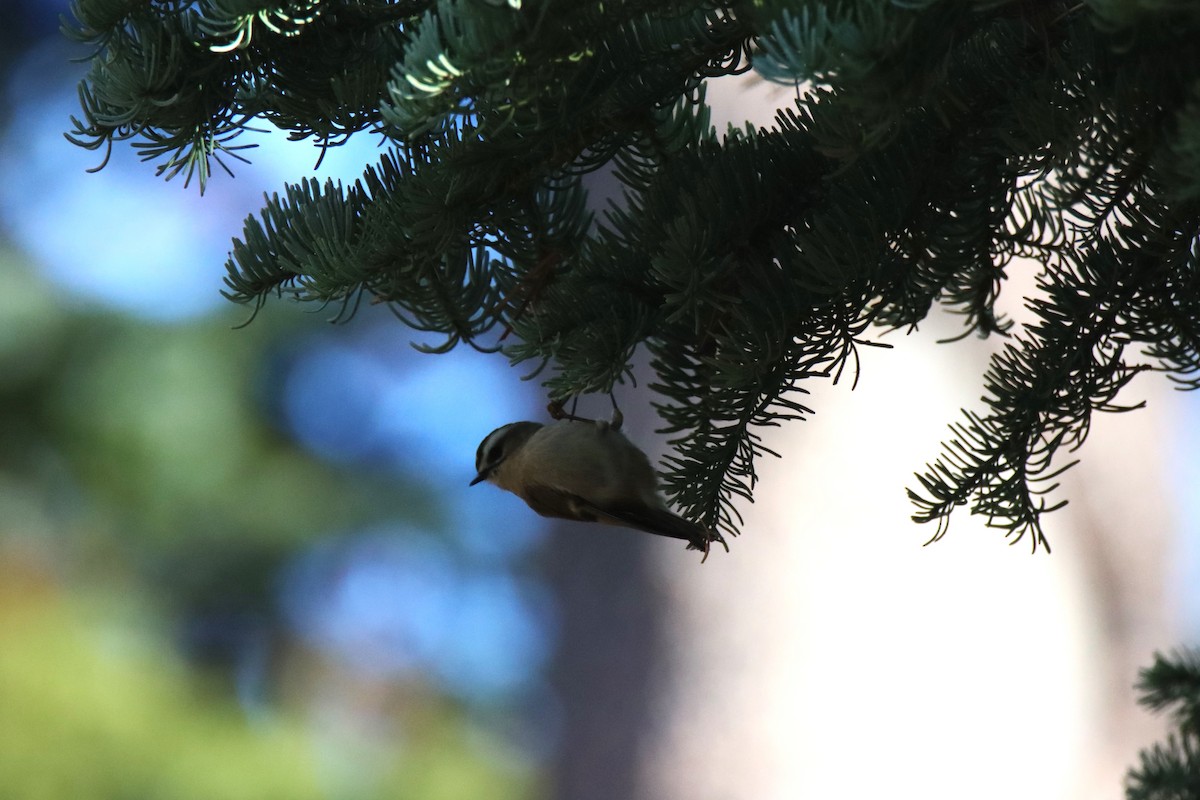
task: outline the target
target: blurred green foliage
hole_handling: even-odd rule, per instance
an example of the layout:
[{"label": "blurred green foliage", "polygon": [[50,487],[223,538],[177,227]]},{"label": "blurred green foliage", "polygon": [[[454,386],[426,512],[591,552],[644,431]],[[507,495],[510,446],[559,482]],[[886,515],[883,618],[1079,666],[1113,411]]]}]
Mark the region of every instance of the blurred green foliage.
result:
[{"label": "blurred green foliage", "polygon": [[[313,317],[270,313],[251,329],[234,330],[234,316],[168,325],[134,320],[72,303],[7,252],[0,256],[0,541],[0,795],[25,800],[203,800],[339,798],[518,798],[534,790],[528,764],[487,753],[486,740],[463,713],[416,675],[403,680],[357,675],[297,642],[273,610],[275,570],[313,539],[386,517],[436,527],[437,507],[397,476],[356,472],[324,463],[295,444],[268,418],[263,386],[273,355],[302,338]],[[215,610],[268,620],[267,688],[255,709],[238,705],[227,663],[194,664],[176,646],[189,619]],[[347,719],[348,732],[330,729],[320,713],[330,705]]]},{"label": "blurred green foliage", "polygon": [[165,648],[160,630],[144,619],[144,611],[121,599],[89,590],[70,597],[59,596],[52,587],[6,575],[6,591],[0,597],[0,782],[8,796],[34,800],[148,798],[178,800],[299,799],[324,797],[303,726],[281,719],[249,728],[235,705],[194,678],[184,663]]},{"label": "blurred green foliage", "polygon": [[[0,550],[5,567],[0,570],[0,782],[4,796],[32,800],[151,798],[155,800],[299,800],[334,797],[443,798],[514,798],[528,796],[530,779],[471,753],[469,729],[452,709],[428,697],[390,715],[405,718],[405,735],[374,741],[376,774],[365,782],[369,791],[349,794],[338,789],[343,780],[322,754],[322,737],[295,709],[254,717],[252,725],[233,700],[167,648],[162,621],[138,604],[138,595],[92,586],[63,593],[56,581],[10,543]],[[354,775],[350,783],[364,784],[363,775]]]},{"label": "blurred green foliage", "polygon": [[278,314],[260,330],[235,330],[232,315],[171,325],[146,323],[91,308],[72,308],[10,255],[0,255],[0,277],[7,289],[0,297],[0,366],[6,374],[0,388],[0,483],[16,482],[57,520],[89,533],[105,546],[129,548],[124,555],[164,562],[183,560],[200,565],[209,557],[229,565],[237,553],[285,552],[316,535],[387,517],[401,517],[429,523],[436,513],[429,500],[393,476],[333,468],[299,447],[265,417],[261,386],[266,361],[310,319]]}]

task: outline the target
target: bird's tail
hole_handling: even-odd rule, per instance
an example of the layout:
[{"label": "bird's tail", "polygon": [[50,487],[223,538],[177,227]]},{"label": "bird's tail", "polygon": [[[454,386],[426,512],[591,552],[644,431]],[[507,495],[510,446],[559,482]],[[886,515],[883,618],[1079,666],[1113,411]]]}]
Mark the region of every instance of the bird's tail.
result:
[{"label": "bird's tail", "polygon": [[702,550],[706,559],[713,542],[721,544],[728,553],[728,546],[719,532],[688,520],[668,510],[649,507],[644,507],[634,510],[618,511],[612,515],[620,524],[650,533],[684,540],[688,542],[688,549]]}]

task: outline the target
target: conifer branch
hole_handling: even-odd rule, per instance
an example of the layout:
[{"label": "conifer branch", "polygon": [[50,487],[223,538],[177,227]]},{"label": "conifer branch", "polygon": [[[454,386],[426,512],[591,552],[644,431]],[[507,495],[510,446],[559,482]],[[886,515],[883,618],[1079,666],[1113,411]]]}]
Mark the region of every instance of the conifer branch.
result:
[{"label": "conifer branch", "polygon": [[[270,196],[233,247],[225,283],[228,297],[255,309],[278,295],[329,306],[344,320],[364,301],[386,304],[409,327],[444,334],[437,352],[463,343],[535,365],[552,400],[613,388],[643,345],[650,350],[659,410],[675,445],[663,475],[667,490],[687,515],[734,534],[740,525],[733,501],[752,497],[763,429],[812,414],[801,398],[812,379],[831,380],[855,361],[874,328],[914,328],[939,304],[960,315],[963,335],[1010,337],[987,369],[984,409],[968,412],[912,491],[917,520],[936,523],[939,539],[954,508],[966,506],[1017,539],[1045,546],[1041,516],[1064,502],[1054,492],[1065,454],[1084,443],[1094,413],[1126,410],[1119,393],[1141,371],[1164,371],[1182,388],[1200,387],[1200,48],[1200,12],[1188,6],[1093,0],[811,4],[792,0],[648,0],[502,3],[479,0],[210,0],[198,3],[75,0],[73,35],[95,48],[71,140],[102,152],[128,140],[166,177],[181,173],[206,184],[213,168],[246,156],[239,134],[261,119],[326,149],[362,132],[383,136],[390,147],[350,185],[303,180]],[[751,67],[770,80],[803,88],[768,128],[717,132],[710,127],[704,81]],[[1008,271],[1016,258],[1034,260],[1041,272],[1035,325],[1017,332],[995,310]],[[622,201],[606,211],[589,206],[584,174],[606,169],[622,185]]]}]

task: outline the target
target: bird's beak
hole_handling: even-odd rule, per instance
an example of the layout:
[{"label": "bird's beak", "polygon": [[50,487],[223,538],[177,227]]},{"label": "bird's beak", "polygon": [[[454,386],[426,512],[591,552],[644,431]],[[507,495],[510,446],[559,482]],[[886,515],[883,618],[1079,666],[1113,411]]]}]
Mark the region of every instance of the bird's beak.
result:
[{"label": "bird's beak", "polygon": [[473,486],[487,479],[486,473],[480,472],[475,478],[470,481],[469,485]]}]

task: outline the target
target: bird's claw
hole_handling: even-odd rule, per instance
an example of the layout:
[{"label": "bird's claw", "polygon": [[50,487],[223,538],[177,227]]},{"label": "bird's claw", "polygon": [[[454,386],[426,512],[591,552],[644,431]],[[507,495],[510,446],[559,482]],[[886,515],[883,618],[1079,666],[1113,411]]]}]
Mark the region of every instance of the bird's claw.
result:
[{"label": "bird's claw", "polygon": [[581,420],[572,412],[566,411],[562,400],[552,400],[547,406],[547,410],[552,419],[557,421],[564,419],[574,421]]},{"label": "bird's claw", "polygon": [[572,409],[569,413],[564,407],[564,400],[552,400],[547,406],[547,410],[551,418],[557,421],[563,420],[593,423],[603,431],[610,430],[620,430],[623,423],[623,414],[617,406],[614,396],[610,393],[610,397],[613,407],[613,412],[610,420],[590,419],[576,415],[575,411],[578,400],[577,395],[573,401]]}]

